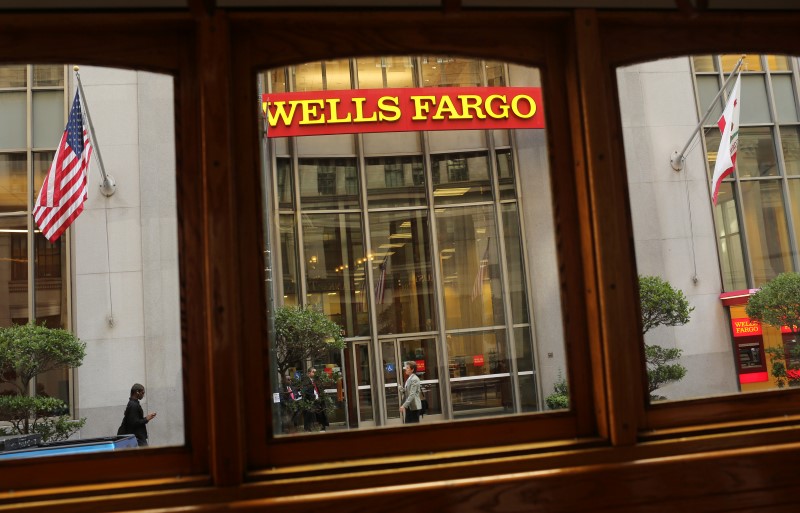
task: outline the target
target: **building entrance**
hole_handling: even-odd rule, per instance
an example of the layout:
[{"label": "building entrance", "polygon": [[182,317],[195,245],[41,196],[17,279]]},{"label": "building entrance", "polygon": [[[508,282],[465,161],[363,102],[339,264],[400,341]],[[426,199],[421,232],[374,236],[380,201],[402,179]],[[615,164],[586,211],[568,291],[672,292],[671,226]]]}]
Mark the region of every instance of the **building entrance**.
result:
[{"label": "building entrance", "polygon": [[402,392],[405,380],[402,364],[406,361],[414,361],[417,366],[417,374],[422,383],[423,392],[428,408],[422,420],[441,418],[440,386],[438,372],[438,358],[435,337],[424,338],[380,339],[381,373],[382,381],[381,385],[383,402],[385,406],[384,425],[397,425],[403,422],[399,409],[404,399]]}]

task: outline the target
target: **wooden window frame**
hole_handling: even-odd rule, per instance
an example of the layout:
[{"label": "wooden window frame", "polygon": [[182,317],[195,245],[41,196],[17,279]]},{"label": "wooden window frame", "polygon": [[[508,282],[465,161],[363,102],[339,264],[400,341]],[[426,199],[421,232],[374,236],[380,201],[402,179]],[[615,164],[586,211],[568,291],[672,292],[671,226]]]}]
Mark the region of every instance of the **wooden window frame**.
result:
[{"label": "wooden window frame", "polygon": [[[258,510],[267,506],[292,505],[297,512],[319,508],[319,494],[325,494],[325,507],[382,510],[425,482],[425,508],[444,510],[484,492],[501,504],[562,504],[566,510],[602,505],[617,511],[643,504],[691,504],[715,493],[740,506],[791,505],[795,483],[793,460],[799,455],[800,389],[647,405],[636,270],[615,76],[617,67],[669,56],[743,51],[800,55],[800,13],[686,13],[687,6],[669,12],[579,10],[470,10],[448,0],[437,10],[250,11],[214,9],[213,2],[190,0],[189,9],[169,11],[4,13],[0,20],[0,62],[72,62],[164,72],[175,76],[178,228],[186,446],[0,463],[0,507],[72,510],[203,505]],[[269,327],[265,313],[261,185],[256,103],[256,72],[298,63],[368,55],[427,55],[439,53],[513,62],[540,68],[548,111],[547,132],[572,407],[571,411],[301,437],[272,438],[267,373]]]}]

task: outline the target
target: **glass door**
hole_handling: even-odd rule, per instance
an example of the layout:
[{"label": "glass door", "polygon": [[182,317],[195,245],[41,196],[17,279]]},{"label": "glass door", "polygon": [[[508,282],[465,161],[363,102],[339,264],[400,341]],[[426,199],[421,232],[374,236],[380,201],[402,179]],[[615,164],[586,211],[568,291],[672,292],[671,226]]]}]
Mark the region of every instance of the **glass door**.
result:
[{"label": "glass door", "polygon": [[440,395],[438,368],[438,358],[436,348],[435,338],[409,338],[407,339],[385,339],[380,342],[382,363],[383,390],[386,407],[385,424],[390,425],[402,424],[399,408],[402,403],[402,390],[405,380],[403,365],[405,361],[415,361],[417,368],[416,372],[422,383],[423,393],[428,410],[423,414],[422,421],[436,420],[441,418],[442,414]]},{"label": "glass door", "polygon": [[356,392],[357,417],[359,427],[370,426],[375,426],[374,408],[371,376],[370,367],[370,354],[368,342],[357,342],[353,344],[353,352],[354,372],[351,373],[354,377],[354,386],[353,388]]}]

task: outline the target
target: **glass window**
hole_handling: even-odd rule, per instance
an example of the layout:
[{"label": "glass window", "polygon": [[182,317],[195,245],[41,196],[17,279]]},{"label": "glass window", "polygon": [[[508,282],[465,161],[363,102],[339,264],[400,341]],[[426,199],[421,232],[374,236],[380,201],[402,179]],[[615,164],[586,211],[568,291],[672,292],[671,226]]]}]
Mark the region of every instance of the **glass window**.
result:
[{"label": "glass window", "polygon": [[488,155],[484,152],[475,152],[473,153],[439,154],[431,156],[432,177],[434,188],[434,200],[436,204],[451,204],[482,201],[491,201],[492,193]]},{"label": "glass window", "polygon": [[[763,71],[761,60],[761,56],[757,54],[746,54],[741,70],[753,72],[758,71]],[[732,71],[736,64],[742,56],[741,54],[731,54],[729,55],[721,55],[721,59],[723,72],[728,73]]]},{"label": "glass window", "polygon": [[5,65],[0,67],[0,88],[22,88],[27,86],[27,78],[26,65]]},{"label": "glass window", "polygon": [[699,56],[693,56],[692,59],[694,66],[695,72],[699,73],[710,72],[717,72],[716,59],[711,55],[701,55]]},{"label": "glass window", "polygon": [[[768,101],[766,90],[766,84],[764,75],[748,75],[744,74],[741,79],[741,97],[747,100],[741,102],[740,119],[741,124],[762,123],[768,123],[772,121]],[[730,86],[733,87],[733,81]]]},{"label": "glass window", "polygon": [[294,86],[296,91],[319,91],[323,89],[322,62],[309,63],[298,65],[293,68],[294,72]]},{"label": "glass window", "polygon": [[306,209],[325,209],[352,208],[359,206],[358,185],[358,177],[355,159],[299,159],[299,181],[301,208]]},{"label": "glass window", "polygon": [[365,256],[360,213],[350,214],[306,214],[302,216],[303,226],[305,269],[307,280],[307,303],[320,306],[329,317],[342,326],[347,337],[369,335],[368,309],[364,302],[366,288],[364,280],[356,280],[356,273],[363,272],[370,259]]},{"label": "glass window", "polygon": [[370,223],[372,270],[375,282],[375,303],[379,334],[433,331],[436,327],[434,312],[435,304],[433,293],[433,271],[430,259],[430,244],[427,212],[423,210],[404,212],[383,212],[370,214]]},{"label": "glass window", "polygon": [[736,169],[739,174],[740,178],[753,177],[776,176],[780,175],[772,132],[771,127],[741,127],[739,134],[739,149],[737,155]]},{"label": "glass window", "polygon": [[357,66],[359,88],[364,89],[389,87],[387,88],[414,87],[414,59],[410,57],[404,57],[390,56],[388,57],[376,57],[360,58],[356,60]]},{"label": "glass window", "polygon": [[[712,103],[711,103],[719,91],[720,87],[720,83],[717,76],[696,76],[697,92],[699,99],[700,110],[704,113]],[[709,125],[715,125],[722,113],[724,106],[724,98],[720,96],[707,118],[705,123]]]},{"label": "glass window", "polygon": [[800,127],[796,126],[781,126],[780,129],[781,142],[784,161],[786,168],[786,174],[790,176],[793,175],[800,175]]},{"label": "glass window", "polygon": [[528,308],[527,301],[525,268],[522,255],[522,239],[519,218],[516,203],[507,203],[502,205],[502,219],[503,223],[507,263],[509,291],[511,299],[511,308],[513,323],[519,324],[528,322]]},{"label": "glass window", "polygon": [[292,208],[294,204],[293,175],[291,164],[291,159],[285,158],[276,158],[276,182],[279,208]]},{"label": "glass window", "polygon": [[281,93],[289,91],[288,82],[286,71],[286,67],[278,70],[272,70],[268,75],[270,81],[271,87],[271,91],[275,93]]},{"label": "glass window", "polygon": [[421,156],[399,156],[395,157],[374,157],[365,159],[365,166],[367,186],[367,200],[370,208],[410,206],[424,205],[426,200],[425,175]]},{"label": "glass window", "polygon": [[444,56],[428,56],[421,59],[421,68],[422,72],[423,86],[428,87],[459,87],[480,86],[482,81],[481,76],[480,61]]},{"label": "glass window", "polygon": [[798,121],[796,95],[792,85],[792,79],[790,75],[772,75],[772,82],[777,116],[779,122],[794,122]]},{"label": "glass window", "polygon": [[503,86],[507,85],[505,79],[504,64],[497,62],[487,62],[485,66],[487,81],[487,86]]},{"label": "glass window", "polygon": [[719,189],[717,207],[714,214],[718,235],[719,256],[724,290],[729,291],[748,289],[742,245],[743,241],[739,227],[736,199],[733,190],[733,182],[722,183]]},{"label": "glass window", "polygon": [[[26,121],[27,117],[26,102],[26,93],[22,92],[4,92],[0,94],[0,117],[3,121],[0,125],[0,149],[21,149],[26,147]],[[52,144],[54,147],[58,145],[58,141]]]},{"label": "glass window", "polygon": [[458,334],[448,334],[447,345],[449,358],[448,363],[451,386],[451,398],[454,415],[458,418],[513,413],[514,409],[509,364],[506,350],[505,331],[494,331]]},{"label": "glass window", "polygon": [[64,95],[63,91],[46,91],[33,91],[33,118],[32,122],[33,128],[33,146],[36,148],[42,148],[57,147],[64,131]]},{"label": "glass window", "polygon": [[768,69],[771,71],[788,71],[791,69],[789,63],[789,57],[784,55],[768,55],[767,58]]},{"label": "glass window", "polygon": [[298,280],[297,263],[298,259],[297,254],[297,244],[295,224],[295,219],[293,215],[281,215],[279,218],[279,224],[280,237],[279,241],[281,264],[281,279],[278,284],[281,289],[284,304],[289,305],[298,305]]},{"label": "glass window", "polygon": [[757,288],[784,272],[793,271],[791,248],[789,244],[786,216],[781,188],[781,182],[776,180],[747,182],[741,183],[742,197],[743,221],[745,225],[748,249],[753,270],[753,280]]},{"label": "glass window", "polygon": [[324,64],[325,70],[325,90],[341,90],[350,89],[351,86],[349,60],[326,61]]},{"label": "glass window", "polygon": [[33,87],[64,87],[64,66],[60,65],[32,65],[33,79]]},{"label": "glass window", "polygon": [[28,190],[27,167],[27,157],[25,153],[7,153],[5,154],[0,154],[0,211],[7,212],[17,212],[27,210],[27,196]]},{"label": "glass window", "polygon": [[497,239],[492,206],[463,207],[437,210],[439,257],[442,271],[441,284],[444,295],[446,322],[449,329],[471,328],[503,324],[503,303],[497,253]]},{"label": "glass window", "polygon": [[516,191],[515,182],[513,156],[511,149],[496,150],[499,188],[499,195],[501,200],[507,200],[514,199]]}]

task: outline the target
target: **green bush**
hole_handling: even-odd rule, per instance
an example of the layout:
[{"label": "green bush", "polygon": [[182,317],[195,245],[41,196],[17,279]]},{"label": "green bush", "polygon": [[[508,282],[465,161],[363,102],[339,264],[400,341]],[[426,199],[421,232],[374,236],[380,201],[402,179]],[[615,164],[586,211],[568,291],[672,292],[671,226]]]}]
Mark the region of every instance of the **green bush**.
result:
[{"label": "green bush", "polygon": [[85,344],[71,333],[62,329],[54,329],[32,323],[24,325],[15,325],[0,329],[0,383],[8,383],[16,389],[14,394],[0,396],[0,420],[9,422],[12,427],[0,429],[3,434],[27,434],[40,433],[44,442],[65,440],[85,424],[86,419],[73,420],[67,415],[68,407],[64,402],[56,398],[30,395],[30,383],[38,375],[49,371],[66,367],[72,368],[80,366],[85,356]]},{"label": "green bush", "polygon": [[559,374],[559,379],[553,384],[554,391],[544,399],[548,408],[552,410],[563,409],[569,409],[569,400],[568,385],[566,379]]}]

